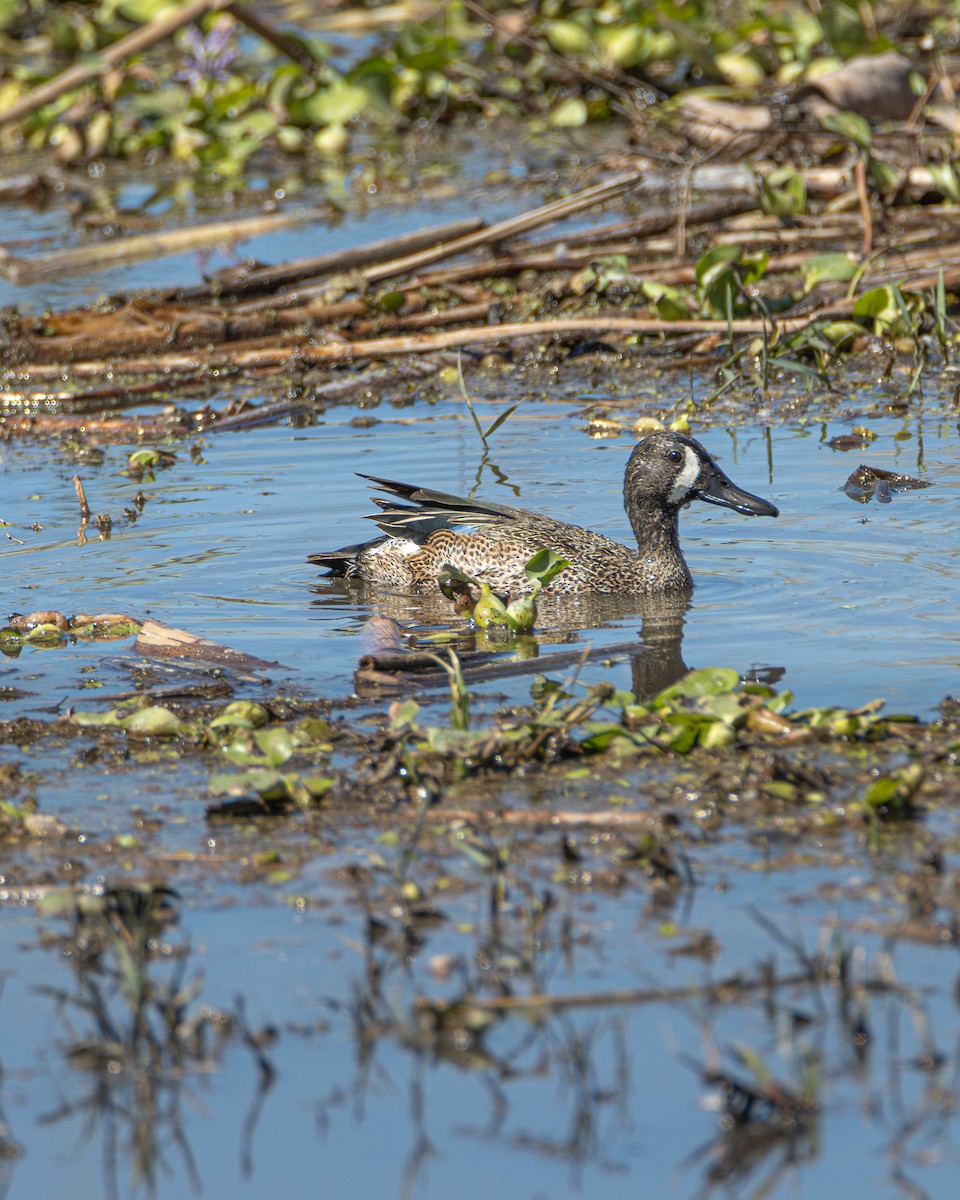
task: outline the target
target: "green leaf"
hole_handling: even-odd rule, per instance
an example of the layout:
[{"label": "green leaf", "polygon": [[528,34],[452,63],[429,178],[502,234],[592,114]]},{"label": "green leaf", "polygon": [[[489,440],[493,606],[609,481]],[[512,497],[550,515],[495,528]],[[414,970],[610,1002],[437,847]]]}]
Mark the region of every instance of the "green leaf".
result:
[{"label": "green leaf", "polygon": [[721,721],[717,720],[701,728],[698,737],[699,744],[706,749],[722,749],[735,743],[737,734],[732,726]]},{"label": "green leaf", "polygon": [[163,706],[150,706],[139,710],[120,720],[120,724],[128,734],[137,737],[166,737],[177,736],[189,728],[169,709]]},{"label": "green leaf", "polygon": [[617,21],[614,25],[598,28],[597,38],[608,58],[619,67],[627,69],[637,66],[646,61],[650,48],[650,34],[639,22],[631,23],[624,21]]},{"label": "green leaf", "polygon": [[739,672],[731,668],[704,668],[690,672],[676,683],[660,692],[654,700],[658,707],[670,701],[683,696],[696,698],[717,695],[738,689],[740,680]]},{"label": "green leaf", "polygon": [[392,313],[401,309],[404,305],[406,301],[405,295],[402,291],[392,290],[380,294],[377,299],[378,304],[382,311],[388,313]]},{"label": "green leaf", "polygon": [[79,728],[119,727],[120,719],[116,712],[111,711],[106,713],[74,712],[71,719]]},{"label": "green leaf", "polygon": [[342,79],[335,79],[323,89],[301,101],[302,109],[309,123],[316,125],[344,125],[367,110],[370,96],[368,89],[363,86],[351,84]]},{"label": "green leaf", "polygon": [[300,782],[312,798],[318,798],[322,796],[333,787],[336,781],[333,777],[323,776],[309,776],[301,778]]},{"label": "green leaf", "polygon": [[503,425],[506,420],[517,410],[522,402],[521,398],[498,415],[487,429],[481,436],[481,440],[484,442]]},{"label": "green leaf", "polygon": [[271,728],[258,730],[254,735],[254,741],[267,757],[271,766],[276,767],[283,765],[294,753],[295,747],[293,738],[289,730],[283,726],[276,726]]},{"label": "green leaf", "polygon": [[548,118],[550,124],[557,128],[579,128],[586,124],[588,119],[588,111],[586,103],[580,97],[569,97],[560,101],[550,112]]},{"label": "green leaf", "polygon": [[290,792],[290,778],[272,770],[260,769],[238,774],[214,774],[208,781],[208,791],[214,795],[245,796],[253,792],[266,801],[277,801],[289,798]]},{"label": "green leaf", "polygon": [[266,724],[269,720],[269,714],[265,708],[256,702],[243,700],[232,702],[226,706],[223,712],[208,724],[211,729],[224,727],[231,728],[258,728]]},{"label": "green leaf", "polygon": [[762,212],[784,218],[791,217],[806,212],[807,196],[806,182],[803,175],[789,166],[783,166],[775,169],[760,177],[760,196]]},{"label": "green leaf", "polygon": [[740,260],[743,255],[742,247],[735,245],[717,245],[700,257],[696,265],[695,271],[697,283],[702,287],[708,287],[713,279],[726,268]]},{"label": "green leaf", "polygon": [[846,282],[853,278],[859,268],[853,256],[847,253],[838,252],[815,255],[807,260],[802,269],[805,293],[810,291],[816,284],[827,281]]},{"label": "green leaf", "polygon": [[931,175],[937,188],[948,202],[952,204],[960,204],[960,184],[951,162],[932,162],[928,164]]},{"label": "green leaf", "polygon": [[641,292],[653,302],[659,317],[663,320],[685,320],[693,317],[693,310],[681,291],[668,285],[653,281],[641,281]]},{"label": "green leaf", "polygon": [[570,565],[569,561],[551,549],[541,548],[526,563],[524,569],[527,578],[532,582],[539,582],[544,588],[560,573]]},{"label": "green leaf", "polygon": [[872,143],[872,134],[869,122],[865,117],[853,112],[839,112],[823,115],[820,119],[822,127],[828,131],[839,134],[847,138],[865,150],[869,150]]},{"label": "green leaf", "polygon": [[561,55],[583,55],[591,50],[593,43],[590,33],[580,24],[572,20],[552,20],[544,23],[544,30],[551,46]]}]

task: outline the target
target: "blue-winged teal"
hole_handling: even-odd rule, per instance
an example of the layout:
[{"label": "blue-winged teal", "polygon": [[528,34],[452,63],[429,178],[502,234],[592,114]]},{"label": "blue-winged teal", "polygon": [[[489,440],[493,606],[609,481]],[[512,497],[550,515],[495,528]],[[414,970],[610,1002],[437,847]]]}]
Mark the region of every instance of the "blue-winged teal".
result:
[{"label": "blue-winged teal", "polygon": [[735,486],[696,439],[674,433],[658,431],[639,442],[628,460],[624,484],[624,503],[640,550],[628,547],[595,532],[527,510],[463,498],[425,488],[365,475],[392,499],[372,498],[382,511],[371,516],[385,535],[369,542],[310,556],[309,561],[329,569],[333,575],[358,578],[403,589],[434,584],[442,567],[448,563],[488,583],[495,591],[515,593],[530,589],[523,566],[536,551],[546,546],[569,560],[571,565],[557,576],[546,591],[558,593],[586,592],[637,594],[691,589],[692,580],[678,543],[679,508],[697,498],[747,515],[778,516],[776,506]]}]

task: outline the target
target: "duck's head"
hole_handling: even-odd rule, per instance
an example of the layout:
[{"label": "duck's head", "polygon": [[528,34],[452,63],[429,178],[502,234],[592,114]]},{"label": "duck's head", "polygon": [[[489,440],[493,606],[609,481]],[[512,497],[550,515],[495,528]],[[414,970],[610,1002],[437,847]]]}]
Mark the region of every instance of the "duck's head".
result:
[{"label": "duck's head", "polygon": [[779,515],[776,507],[767,501],[740,488],[723,472],[703,446],[693,438],[677,433],[663,431],[651,434],[636,445],[627,464],[624,489],[627,506],[660,507],[675,511],[692,500],[700,500],[729,508],[746,515],[775,517]]}]

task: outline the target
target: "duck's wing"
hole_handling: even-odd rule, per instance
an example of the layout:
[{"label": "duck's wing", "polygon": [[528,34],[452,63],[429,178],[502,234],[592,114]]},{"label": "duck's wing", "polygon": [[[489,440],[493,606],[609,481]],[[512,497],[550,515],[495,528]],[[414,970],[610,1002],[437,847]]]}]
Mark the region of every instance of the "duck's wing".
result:
[{"label": "duck's wing", "polygon": [[361,474],[361,476],[375,484],[378,490],[407,503],[398,503],[397,500],[372,497],[382,512],[366,516],[389,536],[421,540],[439,529],[455,527],[461,529],[466,527],[514,521],[525,514],[520,509],[467,498],[393,480]]}]

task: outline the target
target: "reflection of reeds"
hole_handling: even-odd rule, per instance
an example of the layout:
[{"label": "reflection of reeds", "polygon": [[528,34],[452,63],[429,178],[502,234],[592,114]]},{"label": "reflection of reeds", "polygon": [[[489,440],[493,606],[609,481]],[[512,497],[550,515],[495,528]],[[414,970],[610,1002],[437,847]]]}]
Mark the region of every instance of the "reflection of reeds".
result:
[{"label": "reflection of reeds", "polygon": [[241,1152],[243,1165],[249,1164],[253,1131],[274,1072],[261,1047],[266,1038],[249,1032],[239,998],[234,1013],[194,1004],[200,990],[200,979],[188,980],[189,945],[168,940],[178,918],[177,893],[164,886],[112,888],[98,895],[63,893],[50,895],[44,905],[47,915],[57,914],[68,923],[68,931],[53,940],[73,971],[73,988],[46,987],[39,990],[57,1000],[68,1036],[62,1051],[70,1065],[82,1072],[88,1087],[79,1098],[68,1099],[45,1119],[53,1122],[80,1116],[88,1133],[102,1128],[107,1197],[121,1195],[117,1184],[119,1159],[127,1159],[133,1190],[143,1187],[152,1194],[166,1145],[175,1146],[191,1189],[199,1191],[201,1182],[181,1123],[181,1101],[189,1072],[207,1072],[218,1064],[225,1039],[235,1037],[250,1048],[259,1067],[259,1083],[244,1128]]}]

